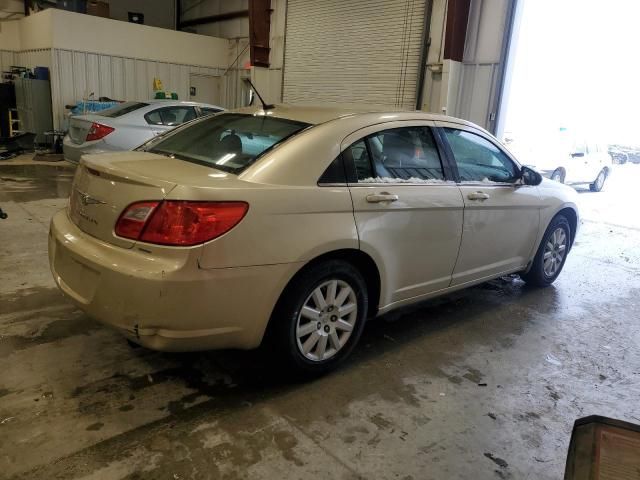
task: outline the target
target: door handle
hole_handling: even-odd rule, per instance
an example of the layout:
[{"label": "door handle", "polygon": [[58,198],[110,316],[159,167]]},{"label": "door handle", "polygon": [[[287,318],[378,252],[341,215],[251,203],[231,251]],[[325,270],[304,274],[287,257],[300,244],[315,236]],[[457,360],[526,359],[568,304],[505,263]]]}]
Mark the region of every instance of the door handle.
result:
[{"label": "door handle", "polygon": [[473,200],[485,200],[490,198],[490,195],[486,193],[479,191],[477,192],[473,192],[468,194],[468,199]]},{"label": "door handle", "polygon": [[399,199],[398,195],[391,194],[387,192],[383,192],[379,194],[371,194],[366,196],[366,201],[370,203],[374,203],[393,202],[397,201]]}]

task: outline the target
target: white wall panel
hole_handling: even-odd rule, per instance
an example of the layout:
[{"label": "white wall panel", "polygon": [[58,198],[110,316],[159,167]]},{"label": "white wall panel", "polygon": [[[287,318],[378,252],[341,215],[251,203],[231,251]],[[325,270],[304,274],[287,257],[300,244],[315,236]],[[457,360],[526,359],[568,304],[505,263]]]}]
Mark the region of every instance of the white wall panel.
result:
[{"label": "white wall panel", "polygon": [[5,50],[0,50],[0,72],[4,71],[8,71],[10,66],[17,65],[17,56],[16,52]]},{"label": "white wall panel", "polygon": [[[85,73],[87,80],[86,92],[81,92],[86,95],[75,99],[76,101],[85,98],[98,98],[100,95],[99,84],[100,86],[99,65],[99,56],[95,54],[90,53],[86,55],[86,69]],[[74,74],[80,74],[80,72],[74,72]]]},{"label": "white wall panel", "polygon": [[[153,98],[152,82],[154,78],[161,78],[165,90],[177,93],[180,99],[189,101],[189,79],[192,72],[208,75],[219,76],[225,71],[221,68],[203,67],[95,54],[84,52],[55,49],[53,53],[52,80],[52,95],[55,128],[65,128],[65,105],[70,105],[87,98],[93,93],[93,98],[97,99],[102,96],[120,100],[143,100]],[[5,54],[2,58],[10,59],[11,55]]]},{"label": "white wall panel", "polygon": [[116,98],[113,94],[113,81],[111,67],[111,57],[106,55],[98,55],[98,74],[99,82],[97,90],[100,92],[100,96],[111,98]]},{"label": "white wall panel", "polygon": [[52,62],[52,53],[51,49],[38,49],[36,50],[30,50],[22,51],[17,53],[17,64],[21,66],[33,69],[34,67],[39,66],[51,68]]},{"label": "white wall panel", "polygon": [[288,0],[284,71],[284,101],[290,103],[373,103],[415,108],[416,88],[425,14],[425,0],[327,0],[320,2],[312,0]]},{"label": "white wall panel", "polygon": [[118,57],[111,57],[110,61],[111,63],[112,87],[112,98],[119,99],[126,98],[125,87],[125,72],[124,67],[125,63],[125,59]]}]

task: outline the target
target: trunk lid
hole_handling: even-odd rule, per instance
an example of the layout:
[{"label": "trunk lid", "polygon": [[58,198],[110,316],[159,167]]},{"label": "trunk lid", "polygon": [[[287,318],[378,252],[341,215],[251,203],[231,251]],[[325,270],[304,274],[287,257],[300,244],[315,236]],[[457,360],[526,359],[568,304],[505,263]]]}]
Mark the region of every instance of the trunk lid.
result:
[{"label": "trunk lid", "polygon": [[91,126],[94,122],[110,126],[114,126],[109,122],[109,118],[94,114],[90,114],[86,115],[78,115],[70,117],[69,124],[69,138],[76,144],[82,144],[86,142],[86,138]]},{"label": "trunk lid", "polygon": [[[171,180],[170,172],[175,168],[175,160],[155,154],[134,151],[119,153],[83,156],[75,176],[70,197],[69,214],[72,221],[84,232],[103,241],[125,248],[131,248],[135,242],[115,235],[114,230],[117,220],[126,207],[134,202],[148,200],[162,200],[176,186],[176,182]],[[162,171],[170,173],[162,175]]]}]

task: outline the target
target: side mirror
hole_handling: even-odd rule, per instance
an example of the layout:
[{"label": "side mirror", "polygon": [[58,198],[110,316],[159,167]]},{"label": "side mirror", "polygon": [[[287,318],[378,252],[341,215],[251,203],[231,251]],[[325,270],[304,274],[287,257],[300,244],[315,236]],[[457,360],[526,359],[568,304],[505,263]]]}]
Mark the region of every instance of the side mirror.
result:
[{"label": "side mirror", "polygon": [[573,152],[575,153],[571,153],[571,157],[574,158],[584,157],[584,152]]},{"label": "side mirror", "polygon": [[539,185],[543,179],[542,175],[531,168],[524,165],[521,169],[521,178],[524,185],[528,185],[535,186]]}]

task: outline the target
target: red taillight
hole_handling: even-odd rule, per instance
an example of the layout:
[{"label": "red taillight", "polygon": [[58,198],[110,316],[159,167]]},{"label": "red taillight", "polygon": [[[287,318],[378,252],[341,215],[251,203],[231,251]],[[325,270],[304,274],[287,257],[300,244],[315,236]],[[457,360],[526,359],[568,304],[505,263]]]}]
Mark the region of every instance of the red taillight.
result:
[{"label": "red taillight", "polygon": [[130,205],[123,213],[116,224],[115,233],[119,236],[131,239],[138,240],[147,221],[160,202],[156,201],[151,201],[149,202],[141,202]]},{"label": "red taillight", "polygon": [[98,140],[106,136],[115,130],[114,128],[109,126],[93,122],[86,136],[86,141]]},{"label": "red taillight", "polygon": [[189,246],[203,243],[218,237],[230,230],[241,221],[248,209],[248,204],[244,202],[207,202],[173,201],[158,202],[141,202],[130,205],[123,213],[117,222],[115,231],[117,235],[135,240],[156,244],[180,246]]}]

